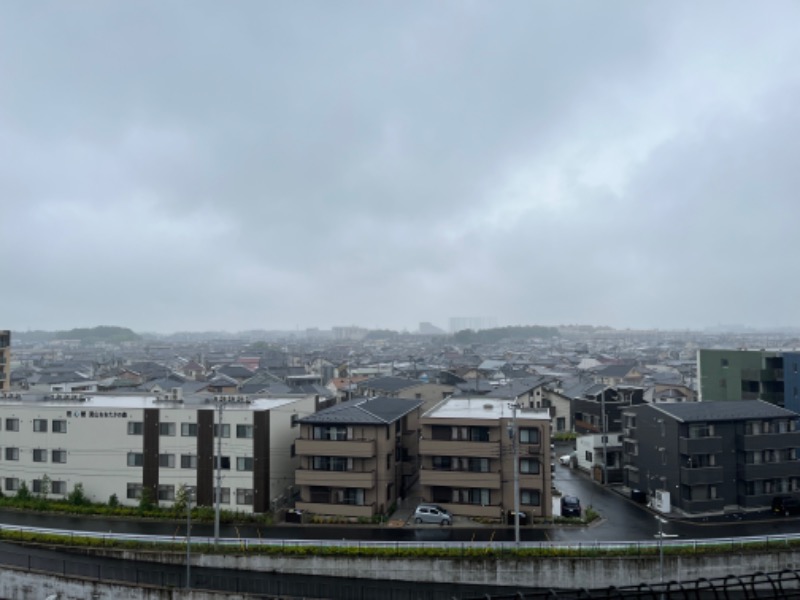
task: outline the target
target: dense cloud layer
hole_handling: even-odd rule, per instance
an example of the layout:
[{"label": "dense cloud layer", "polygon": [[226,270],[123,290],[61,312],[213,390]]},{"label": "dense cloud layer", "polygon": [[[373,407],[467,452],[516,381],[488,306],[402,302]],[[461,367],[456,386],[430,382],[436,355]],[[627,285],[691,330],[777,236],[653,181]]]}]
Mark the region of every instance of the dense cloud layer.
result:
[{"label": "dense cloud layer", "polygon": [[502,324],[592,323],[624,327],[701,327],[725,322],[761,326],[798,325],[792,309],[800,290],[790,267],[799,216],[800,70],[799,4],[787,2],[632,3],[454,2],[254,2],[10,3],[0,5],[0,196],[2,208],[3,327],[21,330],[114,324],[150,331],[359,326],[415,329],[420,320],[446,326],[450,316],[492,315]]}]

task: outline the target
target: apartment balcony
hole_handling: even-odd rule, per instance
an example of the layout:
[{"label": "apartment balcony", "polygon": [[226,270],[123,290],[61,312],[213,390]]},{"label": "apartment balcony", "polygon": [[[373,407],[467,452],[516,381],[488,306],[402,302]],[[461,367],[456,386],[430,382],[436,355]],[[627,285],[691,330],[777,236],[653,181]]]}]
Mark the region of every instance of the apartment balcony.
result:
[{"label": "apartment balcony", "polygon": [[295,443],[295,450],[297,455],[304,456],[320,456],[341,457],[364,458],[371,458],[375,456],[375,440],[349,440],[339,441],[298,439]]},{"label": "apartment balcony", "polygon": [[295,473],[295,484],[300,485],[371,489],[375,487],[376,481],[376,475],[374,471],[365,472],[345,471],[334,471],[318,470],[298,469]]},{"label": "apartment balcony", "polygon": [[739,464],[737,468],[738,478],[747,481],[763,479],[781,478],[795,476],[800,468],[800,462],[796,461],[789,461],[787,462],[778,462],[755,464]]},{"label": "apartment balcony", "polygon": [[698,438],[682,437],[679,438],[679,453],[688,455],[695,454],[714,454],[722,452],[723,446],[722,437],[718,436],[710,436],[708,437],[696,437]]},{"label": "apartment balcony", "polygon": [[427,486],[461,487],[478,488],[500,489],[501,485],[501,476],[499,472],[480,472],[460,471],[425,469],[420,470],[420,485]]},{"label": "apartment balcony", "polygon": [[722,511],[726,503],[725,499],[719,498],[715,499],[697,500],[691,500],[681,499],[679,505],[681,509],[688,513],[702,513],[718,511]]},{"label": "apartment balcony", "polygon": [[360,505],[320,503],[297,501],[294,505],[297,509],[315,514],[351,517],[364,517],[368,518],[375,515],[375,503]]},{"label": "apartment balcony", "polygon": [[691,485],[716,484],[723,482],[723,467],[719,466],[711,466],[707,467],[697,467],[695,468],[681,467],[680,474],[680,479],[682,484]]},{"label": "apartment balcony", "polygon": [[759,434],[747,435],[736,435],[737,448],[746,451],[756,451],[768,449],[795,448],[800,447],[800,431],[794,431],[792,432]]},{"label": "apartment balcony", "polygon": [[500,456],[500,442],[475,442],[459,440],[460,441],[422,439],[420,443],[419,451],[421,455],[436,456],[440,456],[488,458],[495,458]]}]

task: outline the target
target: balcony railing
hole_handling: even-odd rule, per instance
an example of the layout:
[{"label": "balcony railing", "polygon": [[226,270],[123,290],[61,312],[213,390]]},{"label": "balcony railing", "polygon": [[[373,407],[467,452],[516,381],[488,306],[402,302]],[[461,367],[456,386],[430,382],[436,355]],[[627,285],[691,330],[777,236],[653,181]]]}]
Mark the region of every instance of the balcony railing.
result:
[{"label": "balcony railing", "polygon": [[679,453],[688,455],[695,454],[714,454],[722,452],[723,446],[722,437],[718,436],[710,436],[706,437],[679,437]]},{"label": "balcony railing", "polygon": [[442,440],[422,439],[420,443],[419,451],[421,455],[438,456],[475,457],[484,458],[495,458],[500,456],[500,442],[446,441]]},{"label": "balcony railing", "polygon": [[723,467],[719,466],[711,466],[707,467],[681,467],[680,473],[681,483],[688,485],[709,484],[715,484],[723,482]]},{"label": "balcony railing", "polygon": [[784,462],[775,462],[756,464],[742,464],[738,465],[737,470],[738,478],[744,480],[754,480],[780,478],[796,476],[800,467],[800,462],[796,461],[788,461]]},{"label": "balcony railing", "polygon": [[800,431],[791,431],[793,432],[773,433],[768,433],[745,435],[737,434],[737,446],[744,451],[755,451],[769,449],[794,448],[800,447]]},{"label": "balcony railing", "polygon": [[428,469],[424,468],[420,470],[420,484],[425,486],[466,487],[500,489],[501,485],[501,475],[497,472],[481,472],[459,471]]},{"label": "balcony railing", "polygon": [[338,457],[371,458],[375,456],[375,440],[349,440],[339,441],[299,439],[295,441],[295,450],[297,455],[304,456],[323,456]]},{"label": "balcony railing", "polygon": [[295,481],[296,485],[322,486],[371,489],[375,487],[376,475],[374,471],[365,472],[347,471],[334,471],[320,470],[298,469],[295,473]]}]

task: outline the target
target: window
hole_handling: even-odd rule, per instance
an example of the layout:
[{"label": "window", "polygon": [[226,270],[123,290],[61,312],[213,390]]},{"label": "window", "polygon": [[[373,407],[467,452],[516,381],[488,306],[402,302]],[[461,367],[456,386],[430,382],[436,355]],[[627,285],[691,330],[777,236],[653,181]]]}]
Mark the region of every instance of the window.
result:
[{"label": "window", "polygon": [[33,462],[47,462],[47,450],[43,449],[33,449]]},{"label": "window", "polygon": [[337,490],[336,493],[338,503],[343,504],[362,506],[365,501],[365,496],[364,489],[360,488],[346,488]]},{"label": "window", "polygon": [[695,424],[689,424],[689,438],[695,439],[696,438],[701,438],[710,437],[714,436],[714,432],[713,425],[702,423]]},{"label": "window", "polygon": [[236,438],[253,438],[253,425],[248,425],[238,424],[236,427]]},{"label": "window", "polygon": [[5,460],[10,461],[19,461],[19,449],[14,447],[6,447],[5,450]]},{"label": "window", "polygon": [[157,496],[159,501],[174,501],[175,497],[175,485],[159,485],[157,489]]},{"label": "window", "polygon": [[392,463],[392,454],[391,452],[386,455],[386,468],[387,470],[391,469]]},{"label": "window", "polygon": [[171,422],[160,422],[159,425],[159,432],[160,436],[176,436],[176,424]]},{"label": "window", "polygon": [[724,368],[728,368],[729,366],[729,359],[725,358],[721,358],[721,367]]},{"label": "window", "polygon": [[52,420],[52,433],[60,433],[67,434],[67,420]]},{"label": "window", "polygon": [[181,423],[181,436],[186,437],[197,437],[197,423]]},{"label": "window", "polygon": [[60,449],[52,450],[51,457],[51,462],[56,463],[62,463],[62,464],[67,462],[67,451]]},{"label": "window", "polygon": [[252,457],[237,457],[237,471],[253,471],[254,462]]},{"label": "window", "polygon": [[49,494],[49,485],[44,480],[40,479],[33,479],[32,482],[32,492],[36,494],[45,494],[43,495]]},{"label": "window", "polygon": [[489,458],[469,458],[468,461],[467,470],[471,472],[478,472],[485,473],[489,471]]},{"label": "window", "polygon": [[565,417],[557,417],[556,420],[556,430],[560,432],[561,432],[565,431],[566,427],[566,421]]},{"label": "window", "polygon": [[237,496],[236,501],[237,505],[253,505],[253,489],[247,489],[237,488]]},{"label": "window", "polygon": [[175,468],[175,454],[159,454],[159,467],[164,468]]},{"label": "window", "polygon": [[230,470],[230,457],[226,456],[216,457],[214,463],[216,468],[218,463],[221,470]]},{"label": "window", "polygon": [[142,484],[136,483],[127,483],[127,499],[142,499],[142,494],[143,488]]},{"label": "window", "polygon": [[[223,423],[221,426],[222,434],[221,438],[230,438],[230,424]],[[220,429],[220,424],[214,424],[214,437],[220,437],[218,433]]]},{"label": "window", "polygon": [[316,456],[312,458],[311,466],[313,470],[336,471],[349,471],[353,469],[353,459],[346,457],[334,457]]},{"label": "window", "polygon": [[51,493],[57,495],[67,495],[67,485],[65,481],[51,481]]},{"label": "window", "polygon": [[523,428],[519,430],[519,439],[520,443],[529,444],[540,444],[540,430],[537,428]]},{"label": "window", "polygon": [[314,440],[320,440],[343,441],[350,439],[352,439],[352,433],[346,426],[316,426],[313,428],[312,435]]},{"label": "window", "polygon": [[490,505],[490,490],[485,488],[481,489],[477,488],[473,489],[439,488],[433,487],[433,500],[440,502],[451,502],[461,504]]},{"label": "window", "polygon": [[187,454],[189,455],[183,454],[185,455],[181,455],[181,468],[186,469],[197,469],[197,456],[192,454]]},{"label": "window", "polygon": [[489,442],[489,427],[469,427],[469,441],[478,442]]},{"label": "window", "polygon": [[127,465],[131,467],[139,467],[143,466],[143,454],[141,453],[129,452],[127,455]]},{"label": "window", "polygon": [[45,419],[33,419],[33,432],[48,432],[48,421]]},{"label": "window", "polygon": [[540,474],[540,463],[538,459],[521,459],[519,468],[521,473],[526,474]]},{"label": "window", "polygon": [[591,463],[593,460],[593,453],[590,451],[585,451],[585,459],[586,461]]},{"label": "window", "polygon": [[5,478],[5,491],[15,491],[19,490],[19,478]]},{"label": "window", "polygon": [[439,456],[434,456],[432,460],[433,465],[433,469],[438,470],[452,470],[453,460],[451,457]]},{"label": "window", "polygon": [[143,435],[143,422],[136,422],[130,421],[132,422],[128,422],[128,435]]},{"label": "window", "polygon": [[541,493],[539,490],[529,489],[520,490],[520,503],[524,505],[536,506],[540,506],[541,502]]},{"label": "window", "polygon": [[[219,488],[220,494],[220,504],[230,504],[230,488],[224,487]],[[216,494],[216,487],[214,492]]]},{"label": "window", "polygon": [[19,418],[7,418],[5,421],[6,425],[5,427],[6,431],[12,431],[19,432]]}]

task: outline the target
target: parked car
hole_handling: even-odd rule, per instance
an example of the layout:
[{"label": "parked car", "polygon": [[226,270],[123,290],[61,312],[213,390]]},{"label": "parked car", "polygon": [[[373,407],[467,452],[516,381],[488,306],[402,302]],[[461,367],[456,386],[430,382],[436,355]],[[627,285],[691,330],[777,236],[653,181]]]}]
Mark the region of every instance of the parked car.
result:
[{"label": "parked car", "polygon": [[561,517],[581,517],[582,511],[580,501],[577,497],[566,495],[561,498]]},{"label": "parked car", "polygon": [[780,515],[788,516],[791,514],[800,514],[800,499],[792,496],[784,495],[773,497],[772,504],[772,512]]},{"label": "parked car", "polygon": [[563,455],[559,457],[559,461],[561,465],[567,466],[571,466],[572,460],[575,455],[574,451],[573,453]]},{"label": "parked car", "polygon": [[418,524],[425,523],[438,524],[443,526],[452,524],[452,516],[446,509],[434,504],[419,504],[414,513],[414,523]]}]

